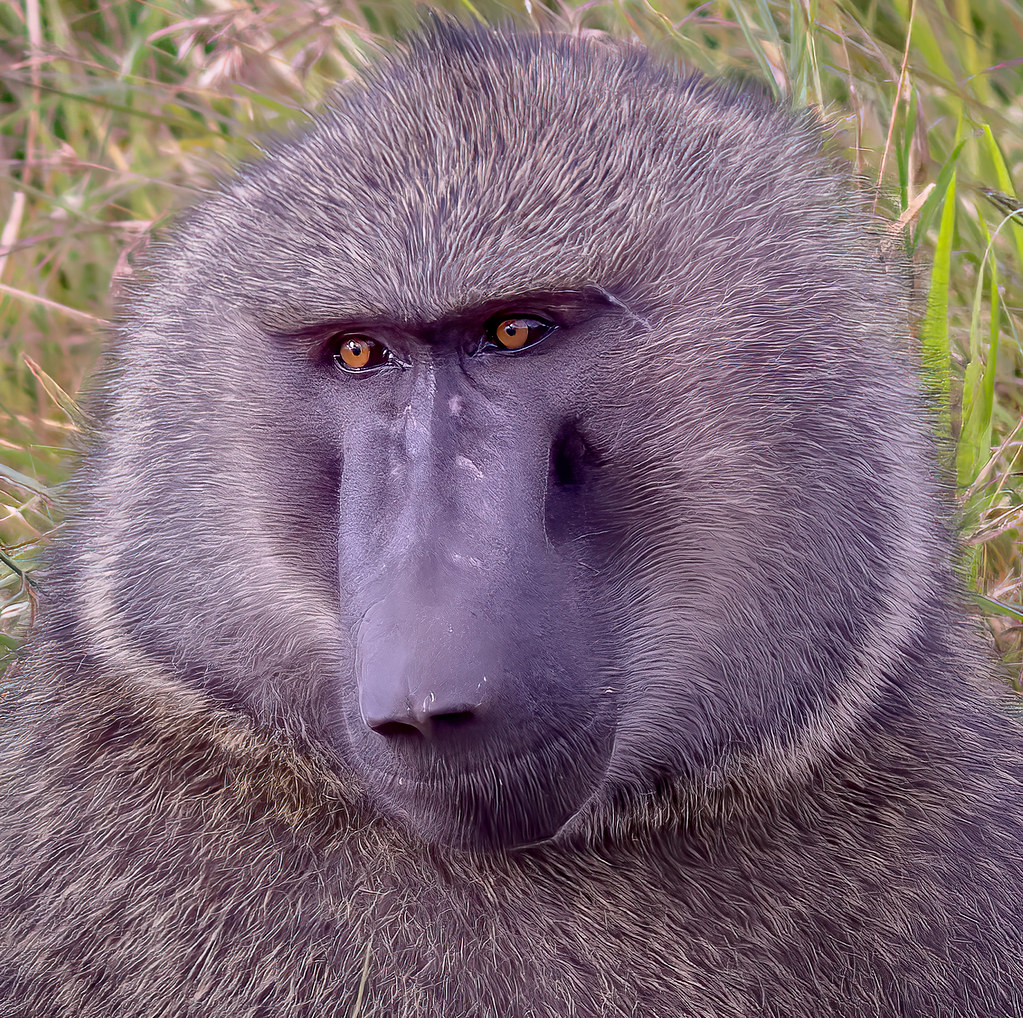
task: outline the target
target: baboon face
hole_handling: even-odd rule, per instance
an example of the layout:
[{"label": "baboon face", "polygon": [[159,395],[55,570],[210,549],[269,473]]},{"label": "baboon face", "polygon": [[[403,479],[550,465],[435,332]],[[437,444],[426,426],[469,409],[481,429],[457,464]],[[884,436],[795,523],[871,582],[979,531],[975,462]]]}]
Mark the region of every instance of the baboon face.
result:
[{"label": "baboon face", "polygon": [[593,293],[563,290],[510,293],[399,324],[393,316],[332,323],[327,350],[345,393],[338,547],[344,624],[355,645],[355,681],[343,684],[344,740],[391,803],[452,837],[507,844],[550,837],[572,815],[607,771],[616,709],[615,642],[607,637],[607,605],[594,576],[608,556],[607,518],[596,492],[600,452],[610,436],[587,421],[583,351],[591,342],[608,347],[636,330],[626,315]]},{"label": "baboon face", "polygon": [[[90,468],[100,527],[78,569],[103,655],[206,693],[355,769],[383,811],[406,820],[428,838],[467,846],[516,847],[574,831],[610,802],[637,802],[736,773],[754,782],[814,753],[862,711],[913,613],[915,563],[929,555],[915,467],[922,443],[891,393],[872,382],[901,326],[899,300],[866,250],[857,213],[819,154],[816,131],[762,98],[667,70],[636,49],[574,40],[446,29],[340,94],[330,109],[192,215],[156,262],[125,342],[108,443]],[[910,386],[893,363],[889,386]]]}]

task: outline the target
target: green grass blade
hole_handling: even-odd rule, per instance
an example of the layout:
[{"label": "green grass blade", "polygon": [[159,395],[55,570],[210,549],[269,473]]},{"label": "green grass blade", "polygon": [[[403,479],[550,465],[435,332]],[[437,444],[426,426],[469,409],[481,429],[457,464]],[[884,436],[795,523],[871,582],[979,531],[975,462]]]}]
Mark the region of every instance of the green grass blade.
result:
[{"label": "green grass blade", "polygon": [[956,175],[954,171],[950,174],[942,199],[940,224],[931,273],[926,312],[921,328],[921,353],[926,383],[937,403],[943,429],[949,426],[949,404],[951,359],[950,355],[948,318],[951,257],[956,227]]}]

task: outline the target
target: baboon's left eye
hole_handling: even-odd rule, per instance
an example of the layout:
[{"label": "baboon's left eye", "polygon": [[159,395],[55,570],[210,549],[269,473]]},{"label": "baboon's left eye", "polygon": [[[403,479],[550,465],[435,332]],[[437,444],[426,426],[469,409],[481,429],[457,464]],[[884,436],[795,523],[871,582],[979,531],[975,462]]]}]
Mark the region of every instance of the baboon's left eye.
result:
[{"label": "baboon's left eye", "polygon": [[371,372],[387,364],[393,359],[389,349],[381,343],[369,337],[361,335],[343,335],[336,338],[335,362],[343,370],[349,373],[358,374]]},{"label": "baboon's left eye", "polygon": [[556,327],[551,323],[535,317],[522,316],[520,317],[499,317],[487,325],[485,343],[493,348],[514,352],[537,344]]}]

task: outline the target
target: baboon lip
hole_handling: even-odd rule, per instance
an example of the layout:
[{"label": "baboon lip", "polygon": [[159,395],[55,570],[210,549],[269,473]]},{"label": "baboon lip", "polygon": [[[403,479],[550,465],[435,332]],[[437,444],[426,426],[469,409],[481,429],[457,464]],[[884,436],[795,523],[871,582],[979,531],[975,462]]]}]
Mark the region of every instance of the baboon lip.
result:
[{"label": "baboon lip", "polygon": [[361,769],[369,793],[383,812],[398,817],[429,841],[447,844],[457,848],[519,850],[551,841],[584,810],[603,783],[608,763],[607,747],[600,745],[578,755],[588,761],[588,766],[577,765],[568,781],[553,768],[538,781],[538,769],[528,756],[491,768],[455,769],[447,767],[427,775],[364,765]]}]

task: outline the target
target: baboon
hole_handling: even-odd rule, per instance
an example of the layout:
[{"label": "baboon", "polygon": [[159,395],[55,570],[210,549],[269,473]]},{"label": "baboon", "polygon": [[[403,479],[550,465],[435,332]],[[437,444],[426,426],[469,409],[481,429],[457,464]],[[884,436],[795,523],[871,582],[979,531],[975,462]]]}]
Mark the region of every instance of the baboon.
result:
[{"label": "baboon", "polygon": [[814,122],[750,88],[679,71],[632,44],[441,24],[338,94],[326,111],[187,215],[147,266],[101,389],[102,434],[81,465],[72,520],[51,556],[44,616],[4,700],[0,1002],[4,1016],[479,1018],[956,1018],[1023,1014],[1021,731],[988,683],[990,669],[958,604],[949,513],[914,367],[905,281],[877,258],[873,223]]}]

